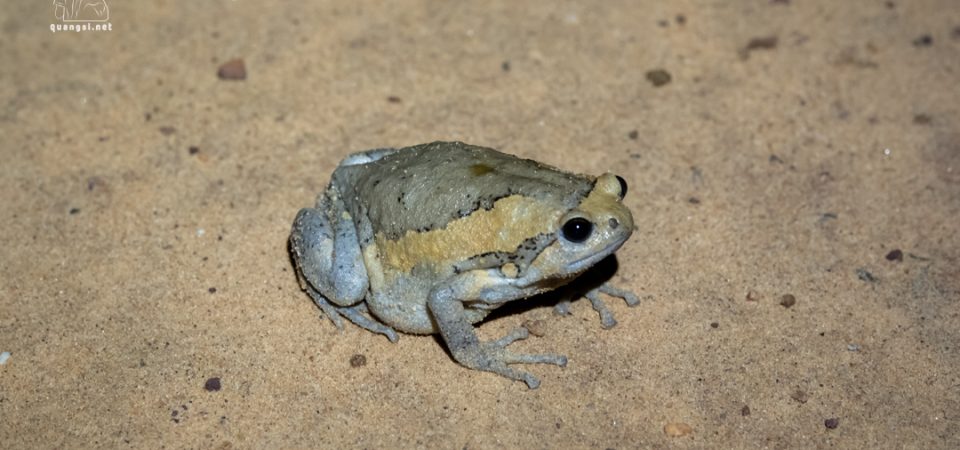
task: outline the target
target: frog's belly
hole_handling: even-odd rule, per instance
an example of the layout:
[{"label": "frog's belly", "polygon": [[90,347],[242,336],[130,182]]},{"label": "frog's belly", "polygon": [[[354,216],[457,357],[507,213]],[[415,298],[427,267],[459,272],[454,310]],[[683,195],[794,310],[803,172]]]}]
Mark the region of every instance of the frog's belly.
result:
[{"label": "frog's belly", "polygon": [[[427,306],[427,301],[430,291],[430,286],[419,286],[415,283],[406,282],[398,280],[375,293],[371,293],[366,300],[370,311],[378,320],[399,331],[415,334],[433,334],[439,331]],[[468,308],[464,312],[469,323],[475,323],[481,321],[491,311]]]}]

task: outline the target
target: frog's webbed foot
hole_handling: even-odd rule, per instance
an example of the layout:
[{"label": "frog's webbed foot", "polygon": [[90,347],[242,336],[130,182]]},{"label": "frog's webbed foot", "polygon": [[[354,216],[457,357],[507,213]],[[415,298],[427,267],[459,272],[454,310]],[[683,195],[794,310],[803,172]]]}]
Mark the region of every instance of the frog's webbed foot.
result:
[{"label": "frog's webbed foot", "polygon": [[513,380],[524,381],[531,390],[538,387],[540,382],[535,376],[527,372],[510,367],[509,364],[550,364],[565,367],[567,363],[567,358],[561,355],[553,354],[529,354],[517,353],[507,350],[507,346],[516,341],[526,339],[529,335],[529,331],[525,328],[521,327],[514,330],[505,336],[495,341],[478,343],[473,349],[465,349],[457,358],[459,362],[471,368],[493,372]]},{"label": "frog's webbed foot", "polygon": [[[605,283],[600,286],[589,291],[583,295],[591,302],[591,304],[594,310],[600,315],[601,325],[605,330],[614,327],[617,323],[612,312],[607,307],[600,295],[602,293],[610,296],[622,298],[630,307],[637,306],[640,302],[639,298],[633,293],[627,290],[617,288],[608,283]],[[565,315],[569,314],[570,300],[564,300],[557,304],[554,309],[557,314]]]},{"label": "frog's webbed foot", "polygon": [[306,291],[314,302],[338,329],[342,330],[343,326],[341,317],[345,317],[356,325],[367,330],[375,333],[384,335],[392,342],[397,342],[399,338],[394,329],[370,317],[368,309],[365,303],[359,303],[355,305],[346,307],[340,307],[332,304],[317,291],[313,287],[308,284]]}]

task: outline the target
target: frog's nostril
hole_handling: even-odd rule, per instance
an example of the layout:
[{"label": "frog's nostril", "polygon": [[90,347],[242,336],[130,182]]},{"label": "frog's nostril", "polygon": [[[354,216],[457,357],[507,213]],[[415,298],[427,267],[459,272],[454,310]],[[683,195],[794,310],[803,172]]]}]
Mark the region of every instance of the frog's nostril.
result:
[{"label": "frog's nostril", "polygon": [[619,222],[618,220],[614,218],[610,218],[609,221],[609,227],[610,225],[611,229],[615,229],[619,227]]}]

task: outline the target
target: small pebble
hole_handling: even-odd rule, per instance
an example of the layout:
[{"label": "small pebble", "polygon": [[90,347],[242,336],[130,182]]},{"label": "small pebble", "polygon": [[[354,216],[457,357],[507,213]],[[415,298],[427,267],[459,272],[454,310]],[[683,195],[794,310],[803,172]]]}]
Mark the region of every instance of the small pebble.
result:
[{"label": "small pebble", "polygon": [[929,34],[925,34],[920,36],[913,41],[913,45],[917,47],[927,47],[933,45],[933,38]]},{"label": "small pebble", "polygon": [[538,337],[543,337],[546,333],[546,322],[543,320],[527,320],[521,325],[528,330],[531,335]]},{"label": "small pebble", "polygon": [[780,305],[786,308],[789,308],[795,305],[796,301],[796,299],[794,295],[790,294],[786,294],[781,297],[780,301]]},{"label": "small pebble", "polygon": [[835,429],[838,427],[839,423],[839,419],[837,418],[829,418],[824,421],[824,426],[828,429]]},{"label": "small pebble", "polygon": [[7,351],[3,351],[5,352],[0,353],[0,365],[4,365],[11,356],[11,353]]},{"label": "small pebble", "polygon": [[638,130],[633,130],[628,133],[628,138],[632,140],[637,140],[639,136]]},{"label": "small pebble", "polygon": [[856,271],[858,278],[863,281],[873,283],[879,281],[872,273],[868,271],[864,268],[858,268]]},{"label": "small pebble", "polygon": [[364,366],[368,363],[365,355],[361,354],[354,354],[350,359],[350,365],[355,368]]},{"label": "small pebble", "polygon": [[667,436],[672,437],[681,437],[689,434],[693,432],[693,428],[689,425],[685,423],[679,422],[673,422],[667,423],[664,427],[664,432]]},{"label": "small pebble", "polygon": [[758,293],[754,290],[750,290],[746,295],[746,301],[750,302],[754,302],[759,301],[760,297],[759,293]]},{"label": "small pebble", "polygon": [[859,344],[848,344],[847,346],[847,350],[853,352],[858,352],[862,349],[861,348]]},{"label": "small pebble", "polygon": [[741,416],[749,416],[751,413],[749,406],[745,405],[744,405],[741,410]]},{"label": "small pebble", "polygon": [[889,261],[902,262],[903,258],[903,252],[899,249],[895,249],[891,251],[884,257]]},{"label": "small pebble", "polygon": [[214,287],[210,287],[209,289],[208,287],[208,292],[212,294],[217,292],[217,289]]},{"label": "small pebble", "polygon": [[221,379],[218,377],[213,377],[208,379],[207,379],[204,385],[204,388],[206,391],[213,392],[221,390]]},{"label": "small pebble", "polygon": [[244,60],[239,58],[227,61],[218,68],[217,75],[221,80],[245,80],[247,76]]},{"label": "small pebble", "polygon": [[647,72],[646,75],[647,80],[652,83],[654,87],[660,87],[667,84],[672,80],[672,76],[666,70],[660,69],[656,69]]}]

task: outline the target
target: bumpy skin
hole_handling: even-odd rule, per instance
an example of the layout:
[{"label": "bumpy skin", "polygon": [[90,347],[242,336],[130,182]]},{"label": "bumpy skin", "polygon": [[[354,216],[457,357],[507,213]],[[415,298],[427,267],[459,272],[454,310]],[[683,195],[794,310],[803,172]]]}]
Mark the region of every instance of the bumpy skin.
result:
[{"label": "bumpy skin", "polygon": [[[494,372],[536,388],[540,382],[530,374],[509,366],[518,363],[567,364],[564,356],[518,354],[505,349],[511,342],[529,336],[523,327],[494,342],[479,342],[472,325],[505,302],[525,298],[561,286],[618,249],[633,231],[632,213],[621,203],[627,187],[623,180],[608,173],[595,178],[567,173],[539,163],[460,142],[438,142],[400,149],[379,149],[350,155],[338,166],[326,191],[319,196],[316,207],[301,210],[294,222],[290,242],[302,288],[339,328],[342,316],[364,328],[397,340],[396,330],[418,334],[440,333],[455,359],[466,367]],[[608,329],[616,323],[598,293],[622,297],[632,306],[639,302],[635,295],[605,284],[586,294]]]}]

